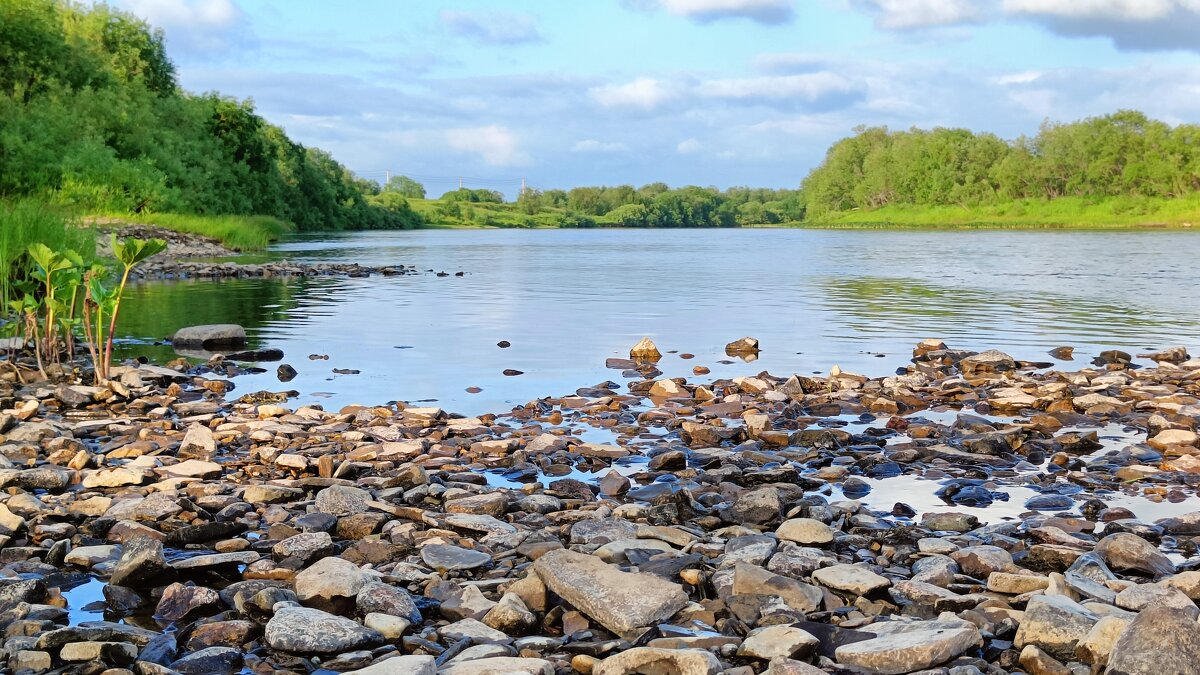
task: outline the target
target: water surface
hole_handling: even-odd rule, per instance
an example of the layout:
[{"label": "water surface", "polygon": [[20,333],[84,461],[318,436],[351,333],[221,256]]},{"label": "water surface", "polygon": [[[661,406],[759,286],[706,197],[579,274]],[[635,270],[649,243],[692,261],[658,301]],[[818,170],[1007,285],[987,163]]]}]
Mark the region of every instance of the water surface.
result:
[{"label": "water surface", "polygon": [[[423,400],[466,414],[505,410],[541,396],[562,394],[621,375],[604,367],[605,358],[624,355],[641,336],[651,336],[666,354],[659,366],[670,376],[690,375],[694,364],[710,367],[715,378],[758,373],[826,372],[833,365],[870,375],[882,375],[907,362],[916,341],[935,336],[960,349],[1002,348],[1020,359],[1049,360],[1046,351],[1060,345],[1076,346],[1077,366],[1102,349],[1142,350],[1180,344],[1194,347],[1200,327],[1200,279],[1193,269],[1200,256],[1200,235],[1183,231],[478,230],[305,235],[276,245],[269,255],[311,262],[356,262],[366,265],[406,264],[434,272],[399,277],[282,279],[146,283],[132,288],[122,314],[122,329],[134,342],[125,351],[169,358],[171,349],[147,344],[189,324],[229,322],[245,324],[255,345],[281,348],[300,375],[285,387],[275,379],[275,364],[262,364],[269,372],[237,380],[238,391],[297,389],[303,400],[335,408],[346,404]],[[748,334],[762,341],[760,360],[748,364],[724,355],[724,344]],[[357,375],[334,374],[334,368],[361,370]],[[505,377],[504,369],[524,371],[523,376]],[[309,354],[329,355],[329,360],[309,361]]]}]

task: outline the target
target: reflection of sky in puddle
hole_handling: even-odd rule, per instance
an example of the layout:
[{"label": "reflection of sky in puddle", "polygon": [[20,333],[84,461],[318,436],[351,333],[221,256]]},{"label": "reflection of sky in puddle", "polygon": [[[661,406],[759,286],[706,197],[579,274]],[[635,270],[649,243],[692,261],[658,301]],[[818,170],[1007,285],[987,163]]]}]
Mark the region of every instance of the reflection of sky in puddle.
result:
[{"label": "reflection of sky in puddle", "polygon": [[68,619],[70,625],[76,625],[85,621],[103,620],[106,605],[103,593],[105,583],[99,579],[93,577],[81,584],[69,589],[62,587],[62,595],[67,600]]}]

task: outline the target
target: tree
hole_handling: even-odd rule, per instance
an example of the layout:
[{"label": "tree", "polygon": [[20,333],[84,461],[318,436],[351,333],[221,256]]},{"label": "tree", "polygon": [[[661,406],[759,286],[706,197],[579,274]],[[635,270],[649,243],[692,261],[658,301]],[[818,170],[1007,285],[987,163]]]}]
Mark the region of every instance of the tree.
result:
[{"label": "tree", "polygon": [[407,198],[418,199],[424,199],[426,195],[425,187],[419,182],[406,176],[393,176],[382,189],[385,191],[395,192]]}]

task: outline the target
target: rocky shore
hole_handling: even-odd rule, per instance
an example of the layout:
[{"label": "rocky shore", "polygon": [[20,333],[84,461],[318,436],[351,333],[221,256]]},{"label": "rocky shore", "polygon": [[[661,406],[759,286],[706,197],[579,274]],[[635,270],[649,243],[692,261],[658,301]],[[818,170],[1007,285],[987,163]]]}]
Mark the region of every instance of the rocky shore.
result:
[{"label": "rocky shore", "polygon": [[[260,673],[708,675],[867,673],[1179,674],[1200,672],[1200,503],[1194,494],[1199,470],[1200,363],[1178,348],[1139,358],[1113,350],[1082,367],[1020,362],[999,351],[964,352],[927,340],[893,377],[871,378],[837,370],[822,377],[768,375],[703,381],[664,379],[652,360],[610,360],[625,383],[606,382],[499,414],[468,417],[402,403],[331,410],[287,405],[286,395],[235,392],[223,364],[123,367],[105,388],[63,382],[21,384],[13,367],[0,370],[0,625],[7,673]],[[920,477],[943,507],[915,509],[911,480],[879,502],[889,483]],[[1019,489],[1034,492],[1010,517],[988,515]],[[1145,514],[1167,505],[1175,515],[1154,519]]]},{"label": "rocky shore", "polygon": [[[216,240],[199,235],[177,232],[157,226],[100,220],[94,223],[104,235],[98,238],[97,245],[99,255],[111,255],[108,233],[114,232],[120,237],[157,238],[166,240],[169,246],[164,253],[139,264],[133,273],[132,278],[146,280],[177,279],[215,279],[269,277],[332,276],[367,277],[375,275],[392,276],[421,273],[416,267],[408,265],[369,266],[343,263],[313,263],[284,260],[250,263],[224,259],[239,256],[239,252],[229,249]],[[435,272],[440,276],[449,276],[450,272]]]}]

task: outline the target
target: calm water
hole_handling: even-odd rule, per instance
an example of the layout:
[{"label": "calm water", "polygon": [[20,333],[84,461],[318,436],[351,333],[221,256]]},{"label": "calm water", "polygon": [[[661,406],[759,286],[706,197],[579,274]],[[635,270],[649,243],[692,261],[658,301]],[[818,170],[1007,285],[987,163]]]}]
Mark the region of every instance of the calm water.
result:
[{"label": "calm water", "polygon": [[[403,264],[466,275],[149,283],[134,288],[122,312],[123,329],[133,340],[126,352],[170,357],[171,349],[148,344],[188,324],[234,322],[247,326],[255,345],[281,348],[300,375],[286,386],[274,379],[275,364],[263,364],[269,373],[238,379],[238,391],[298,389],[304,400],[335,408],[345,404],[428,400],[461,413],[499,412],[541,396],[563,394],[620,375],[603,367],[607,357],[622,356],[645,334],[663,349],[695,354],[693,361],[668,353],[659,365],[669,376],[690,375],[692,365],[710,366],[713,378],[758,373],[827,372],[831,365],[876,376],[906,363],[917,340],[938,336],[954,348],[1003,348],[1019,358],[1047,360],[1046,351],[1060,345],[1075,345],[1078,363],[1104,348],[1135,350],[1200,343],[1200,299],[1195,261],[1200,259],[1200,233],[1173,231],[1119,232],[1004,231],[922,232],[769,230],[490,230],[365,233],[297,238],[276,246],[270,255],[309,261],[348,261],[371,265]],[[759,361],[725,363],[724,344],[746,334],[759,338],[763,347]],[[334,375],[333,368],[361,370],[357,375]],[[524,376],[505,377],[504,369],[524,370]],[[329,354],[329,360],[309,361],[314,353]]]}]

